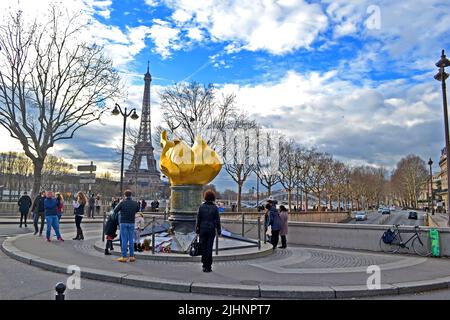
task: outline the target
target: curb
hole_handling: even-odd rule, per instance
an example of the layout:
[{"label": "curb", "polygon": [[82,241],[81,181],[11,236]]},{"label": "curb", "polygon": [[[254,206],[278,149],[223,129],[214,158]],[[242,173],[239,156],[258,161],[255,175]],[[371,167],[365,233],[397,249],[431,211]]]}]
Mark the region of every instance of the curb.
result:
[{"label": "curb", "polygon": [[[88,279],[144,288],[190,293],[222,295],[237,297],[291,299],[343,299],[367,297],[386,295],[398,295],[450,288],[450,276],[437,279],[389,284],[382,285],[381,289],[368,290],[366,286],[359,285],[349,286],[281,286],[260,284],[256,285],[228,284],[193,282],[155,278],[144,276],[132,275],[89,268],[81,268],[81,277]],[[3,243],[1,249],[8,257],[35,267],[58,273],[70,274],[67,270],[69,265],[59,262],[38,257],[20,250],[14,246],[13,242],[17,239],[28,235],[26,234],[6,239]]]}]

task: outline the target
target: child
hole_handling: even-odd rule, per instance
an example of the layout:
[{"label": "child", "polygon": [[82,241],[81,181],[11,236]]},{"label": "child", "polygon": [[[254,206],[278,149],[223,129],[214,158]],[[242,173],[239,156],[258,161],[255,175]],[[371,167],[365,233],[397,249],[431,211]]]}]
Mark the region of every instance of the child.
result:
[{"label": "child", "polygon": [[105,255],[109,255],[112,254],[108,251],[113,249],[113,242],[114,238],[118,235],[116,233],[118,228],[119,222],[119,214],[113,212],[113,213],[109,215],[105,224],[105,233],[107,241],[106,244],[105,251]]},{"label": "child", "polygon": [[140,234],[142,230],[143,230],[145,226],[145,222],[143,213],[142,212],[138,212],[135,216],[135,230],[134,245],[134,249],[139,252],[143,252],[142,247],[140,241]]}]

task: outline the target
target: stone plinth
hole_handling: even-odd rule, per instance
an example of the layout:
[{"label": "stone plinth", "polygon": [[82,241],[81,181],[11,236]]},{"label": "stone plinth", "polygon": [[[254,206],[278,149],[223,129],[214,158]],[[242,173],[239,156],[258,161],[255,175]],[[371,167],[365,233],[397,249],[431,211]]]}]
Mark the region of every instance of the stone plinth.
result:
[{"label": "stone plinth", "polygon": [[171,186],[171,203],[169,220],[175,232],[186,234],[194,232],[196,217],[198,209],[202,202],[202,185],[180,185],[178,186]]}]

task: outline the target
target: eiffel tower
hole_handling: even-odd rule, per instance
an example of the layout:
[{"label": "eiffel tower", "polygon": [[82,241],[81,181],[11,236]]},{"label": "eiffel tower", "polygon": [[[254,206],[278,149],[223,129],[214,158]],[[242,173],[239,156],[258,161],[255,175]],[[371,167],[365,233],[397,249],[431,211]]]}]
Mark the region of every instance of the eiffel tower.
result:
[{"label": "eiffel tower", "polygon": [[[157,170],[156,161],[154,157],[154,149],[152,145],[151,128],[151,115],[150,90],[152,78],[149,69],[149,63],[144,78],[145,83],[142,107],[142,112],[138,138],[134,150],[133,156],[128,168],[125,172],[125,180],[128,184],[131,190],[135,189],[136,196],[149,196],[153,199],[159,198],[158,189],[164,188],[164,184],[160,177],[160,172]],[[141,167],[143,158],[146,160],[146,167]]]}]

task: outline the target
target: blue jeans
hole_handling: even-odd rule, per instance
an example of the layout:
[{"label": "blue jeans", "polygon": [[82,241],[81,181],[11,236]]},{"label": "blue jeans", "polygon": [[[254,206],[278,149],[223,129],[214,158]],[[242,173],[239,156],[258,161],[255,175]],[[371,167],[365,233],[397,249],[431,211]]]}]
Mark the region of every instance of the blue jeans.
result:
[{"label": "blue jeans", "polygon": [[122,257],[126,258],[127,256],[127,246],[129,246],[130,257],[135,255],[134,254],[134,224],[124,223],[120,223],[120,233],[121,241]]},{"label": "blue jeans", "polygon": [[46,216],[47,227],[46,230],[46,235],[47,239],[50,239],[51,233],[51,228],[53,227],[54,230],[58,239],[62,237],[61,236],[59,229],[59,223],[58,218],[55,214],[55,216]]}]

